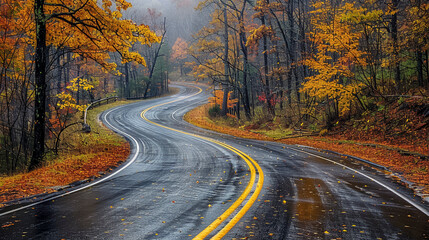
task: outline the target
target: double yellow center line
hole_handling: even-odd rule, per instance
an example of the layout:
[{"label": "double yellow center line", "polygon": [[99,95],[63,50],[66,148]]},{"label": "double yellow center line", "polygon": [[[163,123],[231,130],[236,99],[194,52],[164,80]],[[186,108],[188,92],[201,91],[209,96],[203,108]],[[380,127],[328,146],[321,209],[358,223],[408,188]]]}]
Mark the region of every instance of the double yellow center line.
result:
[{"label": "double yellow center line", "polygon": [[[141,112],[141,117],[146,121],[157,126],[177,132],[191,136],[211,142],[223,147],[235,153],[243,159],[249,167],[251,175],[250,180],[244,191],[236,201],[214,221],[210,224],[193,239],[203,239],[216,230],[216,228],[231,216],[235,211],[239,211],[230,219],[228,223],[213,236],[212,239],[220,239],[226,235],[237,223],[245,214],[255,202],[262,189],[264,178],[263,172],[258,163],[249,156],[241,151],[229,145],[213,139],[175,129],[156,123],[148,119],[145,115],[148,111],[154,108],[188,98],[195,96],[202,92],[202,88],[196,87],[200,91],[185,98],[179,99],[156,105],[148,108]],[[240,205],[245,201],[254,187],[256,181],[256,186],[252,194],[244,206],[239,209]],[[255,176],[258,172],[258,178]]]}]

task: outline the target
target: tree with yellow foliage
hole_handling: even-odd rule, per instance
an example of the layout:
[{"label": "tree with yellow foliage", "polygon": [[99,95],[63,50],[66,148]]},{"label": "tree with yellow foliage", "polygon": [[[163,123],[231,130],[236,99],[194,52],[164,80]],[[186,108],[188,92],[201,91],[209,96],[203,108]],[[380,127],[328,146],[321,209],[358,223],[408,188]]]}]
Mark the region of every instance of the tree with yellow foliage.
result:
[{"label": "tree with yellow foliage", "polygon": [[[211,18],[210,24],[202,28],[194,37],[197,41],[189,47],[189,55],[195,58],[196,62],[193,62],[193,73],[196,78],[212,80],[215,85],[221,85],[225,96],[222,105],[227,106],[227,93],[232,90],[234,95],[240,98],[240,102],[243,106],[245,115],[247,119],[251,119],[250,100],[249,92],[252,92],[249,85],[250,71],[249,54],[247,42],[247,37],[250,28],[248,27],[252,14],[248,11],[252,8],[248,1],[239,2],[230,0],[206,0],[200,2],[198,9],[212,7]],[[237,116],[239,117],[240,111],[240,107],[238,107]],[[223,112],[224,116],[227,113]]]},{"label": "tree with yellow foliage", "polygon": [[353,30],[350,25],[344,20],[348,14],[352,12],[354,7],[352,3],[346,3],[339,6],[332,6],[329,2],[319,1],[312,6],[316,9],[312,13],[311,24],[315,27],[310,34],[310,40],[315,44],[317,52],[311,57],[305,60],[305,64],[315,73],[311,76],[307,77],[306,81],[303,85],[302,92],[306,93],[309,97],[318,99],[320,102],[324,101],[329,105],[327,109],[330,113],[332,109],[334,114],[328,114],[333,118],[344,115],[349,112],[353,101],[358,101],[358,95],[364,85],[356,75],[353,70],[359,66],[365,66],[366,63],[363,57],[365,53],[359,49],[359,42],[361,34]]},{"label": "tree with yellow foliage", "polygon": [[122,11],[130,8],[131,4],[124,0],[102,0],[100,7],[97,1],[87,0],[36,0],[34,1],[26,1],[25,5],[29,6],[28,9],[33,9],[34,21],[35,72],[35,106],[34,117],[35,115],[33,153],[29,167],[30,171],[40,165],[44,155],[46,111],[46,69],[49,59],[47,45],[61,47],[66,46],[74,51],[79,56],[92,59],[102,65],[106,71],[115,71],[116,64],[109,62],[109,52],[119,52],[123,63],[134,61],[146,66],[144,58],[137,52],[130,51],[132,44],[136,42],[143,44],[150,44],[160,40],[146,25],[136,25],[131,21],[122,19]]}]

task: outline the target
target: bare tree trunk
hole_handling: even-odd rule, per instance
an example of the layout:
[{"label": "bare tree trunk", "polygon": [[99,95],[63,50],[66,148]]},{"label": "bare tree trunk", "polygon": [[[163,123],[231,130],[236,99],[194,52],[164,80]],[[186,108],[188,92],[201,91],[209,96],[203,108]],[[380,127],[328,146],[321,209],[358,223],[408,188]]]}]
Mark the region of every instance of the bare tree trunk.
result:
[{"label": "bare tree trunk", "polygon": [[130,94],[130,80],[129,73],[130,75],[129,67],[129,63],[127,62],[124,67],[125,67],[125,94],[126,98],[130,98],[131,97]]},{"label": "bare tree trunk", "polygon": [[[266,35],[264,33],[263,38],[263,50],[264,68],[265,88],[264,87],[265,92],[268,110],[268,113],[273,117],[275,116],[275,112],[273,107],[271,103],[271,94],[270,83],[270,79],[268,75],[269,70],[268,63],[268,40]],[[262,16],[261,21],[262,25],[266,24],[265,20],[265,16]]]},{"label": "bare tree trunk", "polygon": [[[152,80],[153,74],[155,69],[156,63],[160,55],[160,51],[163,44],[165,40],[166,30],[166,18],[164,18],[163,27],[163,31],[162,35],[161,40],[158,47],[155,51],[153,62],[152,61],[149,73],[149,82],[153,81]],[[147,86],[146,90],[145,88],[144,98],[146,98],[148,89],[150,85],[150,82]]]},{"label": "bare tree trunk", "polygon": [[296,43],[294,29],[295,31],[295,20],[293,15],[294,9],[294,0],[290,0],[288,6],[288,11],[289,29],[290,45],[290,49],[289,53],[291,61],[291,72],[293,73],[295,80],[295,89],[298,105],[300,101],[300,91],[299,93],[300,83],[299,78],[296,69],[296,64],[295,66],[296,58],[296,54],[297,49],[295,49]]},{"label": "bare tree trunk", "polygon": [[45,151],[45,134],[46,90],[47,86],[46,81],[46,65],[48,58],[46,43],[46,23],[44,11],[44,0],[35,0],[34,7],[36,30],[36,42],[35,65],[35,96],[34,123],[34,133],[33,154],[30,163],[29,170],[33,170],[39,166],[42,163]]},{"label": "bare tree trunk", "polygon": [[418,84],[421,88],[422,87],[424,86],[423,75],[423,55],[421,51],[417,51],[416,55],[417,59],[417,66],[418,80]]},{"label": "bare tree trunk", "polygon": [[426,50],[426,71],[427,69],[426,74],[426,86],[429,87],[429,50]]},{"label": "bare tree trunk", "polygon": [[227,112],[228,96],[229,88],[228,84],[229,80],[229,67],[228,56],[229,50],[228,33],[228,29],[227,10],[225,5],[224,10],[224,55],[223,59],[224,65],[224,75],[225,77],[224,82],[222,87],[223,89],[223,98],[221,115],[226,117]]},{"label": "bare tree trunk", "polygon": [[[292,105],[291,97],[292,95],[292,71],[290,68],[289,71],[287,75],[287,92],[288,104],[290,108]],[[290,64],[291,66],[291,63]]]},{"label": "bare tree trunk", "polygon": [[81,104],[80,103],[80,65],[77,65],[77,77],[78,75],[77,84],[76,100],[77,105]]},{"label": "bare tree trunk", "polygon": [[397,14],[396,9],[397,11],[399,0],[392,0],[392,11],[396,12],[392,15],[391,26],[391,31],[393,43],[394,64],[395,66],[395,82],[398,94],[402,92],[404,90],[401,81],[400,76],[401,74],[400,69],[399,54],[398,39]]},{"label": "bare tree trunk", "polygon": [[[282,111],[284,107],[283,105],[284,87],[284,82],[283,75],[281,72],[278,76],[278,83],[275,85],[279,87],[280,103],[280,108]],[[274,42],[273,40],[273,45],[276,46],[275,56],[277,69],[278,68],[280,68],[280,60],[279,47],[276,39]]]},{"label": "bare tree trunk", "polygon": [[64,91],[68,92],[67,91],[67,87],[66,89],[68,82],[69,84],[70,78],[70,74],[71,62],[72,56],[70,51],[68,51],[67,54],[67,61],[66,65],[67,64],[64,80]]},{"label": "bare tree trunk", "polygon": [[147,98],[147,94],[151,84],[151,81],[148,81],[146,85],[146,88],[145,89],[143,98]]},{"label": "bare tree trunk", "polygon": [[164,79],[163,77],[164,85],[164,93],[168,93],[169,92],[168,89],[168,70],[165,70],[163,75]]},{"label": "bare tree trunk", "polygon": [[240,44],[243,55],[243,104],[246,118],[249,120],[251,119],[250,105],[249,96],[249,92],[247,79],[248,75],[248,64],[249,66],[248,59],[248,53],[246,45],[246,38],[243,25],[241,25],[240,30]]},{"label": "bare tree trunk", "polygon": [[56,79],[57,87],[56,85],[57,90],[56,91],[57,94],[61,93],[61,89],[62,75],[62,69],[63,69],[61,65],[61,56],[59,48],[57,51],[57,57],[56,61],[57,73]]}]

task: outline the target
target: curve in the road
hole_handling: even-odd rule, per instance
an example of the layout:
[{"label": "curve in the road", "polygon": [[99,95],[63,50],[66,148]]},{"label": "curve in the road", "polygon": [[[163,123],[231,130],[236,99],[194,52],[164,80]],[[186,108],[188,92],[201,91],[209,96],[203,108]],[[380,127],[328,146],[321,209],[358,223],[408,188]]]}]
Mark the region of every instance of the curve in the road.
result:
[{"label": "curve in the road", "polygon": [[342,156],[303,146],[239,138],[202,129],[182,121],[182,116],[190,109],[206,101],[210,93],[185,84],[176,96],[133,103],[106,111],[100,118],[105,125],[127,138],[132,147],[129,159],[109,175],[82,186],[70,189],[74,194],[59,192],[51,198],[18,212],[19,204],[13,214],[0,218],[0,239],[193,239],[209,238],[240,239],[392,239],[429,239],[428,204],[413,195],[412,191],[384,174],[354,159],[344,160]]},{"label": "curve in the road", "polygon": [[[187,97],[152,106],[141,112],[141,117],[146,121],[157,126],[191,136],[216,144],[235,153],[243,159],[249,167],[251,173],[251,177],[249,182],[245,189],[238,199],[214,221],[208,225],[205,229],[198,234],[194,239],[203,239],[213,232],[235,212],[238,211],[236,215],[230,219],[226,225],[213,236],[213,239],[220,239],[228,233],[246,213],[254,203],[261,192],[264,180],[264,175],[262,170],[256,161],[246,154],[239,150],[229,145],[213,139],[175,129],[153,122],[146,118],[145,113],[154,108],[195,96],[202,92],[202,88],[196,87],[198,92]],[[135,143],[137,149],[126,165],[123,166],[113,173],[97,181],[72,190],[68,192],[58,195],[30,204],[2,213],[0,213],[0,216],[4,216],[22,210],[63,197],[88,188],[112,178],[132,164],[137,158],[140,148],[136,139],[130,135],[116,128],[107,120],[108,114],[117,108],[113,108],[106,113],[103,117],[105,123],[107,123],[112,130],[125,136]],[[238,210],[241,205],[248,197],[255,185],[257,172],[258,174],[258,179],[253,193],[244,205]]]},{"label": "curve in the road", "polygon": [[99,180],[83,186],[64,193],[62,194],[46,198],[46,199],[33,203],[2,213],[0,213],[0,217],[8,215],[12,213],[26,209],[44,203],[63,197],[82,190],[92,187],[109,179],[116,175],[132,164],[137,159],[140,148],[138,143],[136,139],[130,135],[116,128],[107,121],[107,115],[111,112],[117,108],[113,108],[104,115],[104,119],[111,129],[122,135],[127,137],[132,140],[135,144],[136,148],[136,150],[134,154],[130,159],[127,164],[126,164],[111,174],[107,176],[102,178]]},{"label": "curve in the road", "polygon": [[[184,99],[177,99],[172,101],[152,106],[146,109],[141,112],[141,117],[146,121],[157,126],[204,140],[214,143],[235,153],[243,159],[249,167],[251,173],[251,177],[249,182],[245,189],[238,199],[224,212],[195,237],[192,239],[203,239],[213,232],[221,224],[233,214],[247,198],[253,189],[256,178],[256,173],[258,173],[258,179],[255,190],[244,206],[237,213],[212,239],[220,239],[228,233],[246,213],[254,203],[262,190],[264,178],[263,171],[256,161],[246,154],[239,150],[229,145],[213,139],[175,129],[159,124],[148,119],[145,115],[148,111],[154,108],[175,102]],[[189,98],[201,93],[202,89],[197,86],[198,92],[185,98]]]}]

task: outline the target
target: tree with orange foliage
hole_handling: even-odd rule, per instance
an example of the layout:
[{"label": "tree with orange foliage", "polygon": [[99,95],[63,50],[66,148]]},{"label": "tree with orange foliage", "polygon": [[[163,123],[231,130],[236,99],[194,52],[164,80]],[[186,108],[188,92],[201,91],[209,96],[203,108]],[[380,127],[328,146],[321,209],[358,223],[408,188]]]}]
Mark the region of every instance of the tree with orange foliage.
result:
[{"label": "tree with orange foliage", "polygon": [[[72,49],[76,49],[76,53],[85,58],[91,58],[100,64],[108,71],[115,71],[116,65],[108,62],[110,52],[120,52],[123,63],[134,61],[146,66],[144,58],[137,52],[130,51],[132,43],[137,42],[149,44],[160,40],[146,25],[137,25],[128,20],[122,20],[122,11],[127,9],[133,5],[123,0],[102,0],[102,6],[98,5],[97,1],[85,0],[56,0],[50,1],[42,0],[26,1],[25,5],[29,5],[34,10],[35,44],[35,109],[34,114],[35,118],[33,152],[29,168],[31,170],[39,166],[43,159],[45,152],[46,93],[47,86],[46,77],[46,69],[49,59],[47,46],[52,45],[56,47],[67,46]],[[112,10],[113,3],[117,7]]]},{"label": "tree with orange foliage", "polygon": [[172,61],[176,61],[179,65],[181,76],[183,76],[183,66],[184,62],[183,61],[187,58],[188,54],[188,43],[184,40],[182,38],[178,37],[175,42],[172,48],[172,52],[171,57],[170,57]]},{"label": "tree with orange foliage", "polygon": [[12,173],[18,169],[21,164],[21,159],[25,159],[28,155],[30,151],[31,145],[28,140],[31,136],[32,120],[28,115],[31,110],[31,106],[33,93],[31,80],[28,76],[32,75],[32,57],[27,53],[31,50],[28,44],[32,42],[28,34],[32,28],[32,20],[27,13],[29,9],[25,4],[25,1],[13,0],[1,1],[0,6],[0,170],[4,173]]},{"label": "tree with orange foliage", "polygon": [[[222,104],[224,101],[224,95],[225,95],[223,90],[214,90],[213,93],[214,96],[209,98],[209,102],[211,105],[212,106],[219,105],[222,110]],[[229,110],[235,107],[238,102],[238,99],[232,99],[231,94],[233,92],[229,92],[228,94],[227,101],[227,110]]]}]

